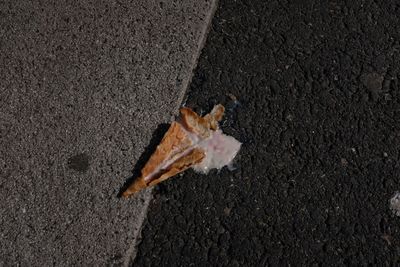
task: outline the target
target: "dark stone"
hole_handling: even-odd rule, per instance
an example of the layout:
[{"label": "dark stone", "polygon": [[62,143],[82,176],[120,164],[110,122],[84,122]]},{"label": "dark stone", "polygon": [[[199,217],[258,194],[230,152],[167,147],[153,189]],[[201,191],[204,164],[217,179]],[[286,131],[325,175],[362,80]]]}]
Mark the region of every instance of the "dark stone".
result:
[{"label": "dark stone", "polygon": [[364,74],[361,76],[361,80],[368,90],[372,92],[377,92],[381,91],[384,78],[383,76],[377,73],[367,73],[369,74]]}]

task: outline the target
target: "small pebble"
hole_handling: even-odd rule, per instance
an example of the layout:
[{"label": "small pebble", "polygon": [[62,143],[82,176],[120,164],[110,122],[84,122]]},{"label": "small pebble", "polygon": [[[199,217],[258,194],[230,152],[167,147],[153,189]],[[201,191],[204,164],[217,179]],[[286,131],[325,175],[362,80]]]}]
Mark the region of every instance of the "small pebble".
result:
[{"label": "small pebble", "polygon": [[389,204],[390,202],[390,208],[394,215],[399,216],[400,216],[400,192],[396,191],[398,192],[395,192],[394,196],[390,199]]}]

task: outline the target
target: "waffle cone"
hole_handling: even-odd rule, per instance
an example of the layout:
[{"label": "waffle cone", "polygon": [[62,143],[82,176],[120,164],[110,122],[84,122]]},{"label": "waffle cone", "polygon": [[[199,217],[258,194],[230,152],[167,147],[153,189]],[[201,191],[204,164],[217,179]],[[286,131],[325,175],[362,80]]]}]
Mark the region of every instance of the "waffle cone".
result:
[{"label": "waffle cone", "polygon": [[123,192],[122,196],[126,198],[147,187],[155,185],[201,162],[205,156],[204,150],[195,146],[197,139],[206,138],[210,134],[209,132],[218,128],[218,121],[223,117],[224,107],[221,105],[217,105],[210,114],[203,117],[200,116],[189,108],[183,108],[180,110],[181,114],[181,123],[174,121],[171,125],[153,154],[152,155],[141,171],[141,175]]}]

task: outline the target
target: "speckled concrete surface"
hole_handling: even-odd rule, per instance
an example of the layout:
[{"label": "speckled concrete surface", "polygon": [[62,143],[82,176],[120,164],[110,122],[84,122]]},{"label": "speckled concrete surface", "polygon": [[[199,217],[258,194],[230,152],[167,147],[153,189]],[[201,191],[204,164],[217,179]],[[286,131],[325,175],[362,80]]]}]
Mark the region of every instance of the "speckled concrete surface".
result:
[{"label": "speckled concrete surface", "polygon": [[0,226],[0,265],[44,266],[87,265],[128,265],[135,253],[134,240],[138,233],[148,204],[150,192],[143,192],[135,198],[126,201],[116,197],[120,189],[131,174],[134,165],[149,143],[153,133],[160,123],[168,122],[177,110],[189,81],[216,1],[179,1],[174,2],[148,1],[72,1],[67,4],[49,1],[30,3],[23,1],[0,1]]}]

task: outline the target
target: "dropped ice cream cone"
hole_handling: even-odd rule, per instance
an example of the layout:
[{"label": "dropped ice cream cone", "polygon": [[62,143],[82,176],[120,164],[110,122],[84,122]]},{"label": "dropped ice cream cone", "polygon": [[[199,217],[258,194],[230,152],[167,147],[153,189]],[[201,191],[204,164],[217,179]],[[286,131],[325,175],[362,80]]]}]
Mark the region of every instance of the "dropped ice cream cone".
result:
[{"label": "dropped ice cream cone", "polygon": [[203,117],[200,116],[189,108],[184,108],[180,109],[181,117],[180,121],[174,121],[164,136],[162,140],[142,170],[139,178],[122,193],[123,197],[128,197],[146,187],[155,185],[191,167],[197,171],[207,173],[209,169],[215,168],[219,169],[232,162],[242,144],[232,137],[225,135],[218,128],[218,122],[223,118],[224,108],[222,105],[216,105],[211,112]]},{"label": "dropped ice cream cone", "polygon": [[181,124],[177,122],[173,122],[160,143],[142,170],[141,175],[123,194],[124,198],[148,186],[154,185],[166,179],[183,171],[202,160],[205,156],[203,151],[193,147],[194,142],[193,137],[191,138],[189,132],[185,130]]}]

